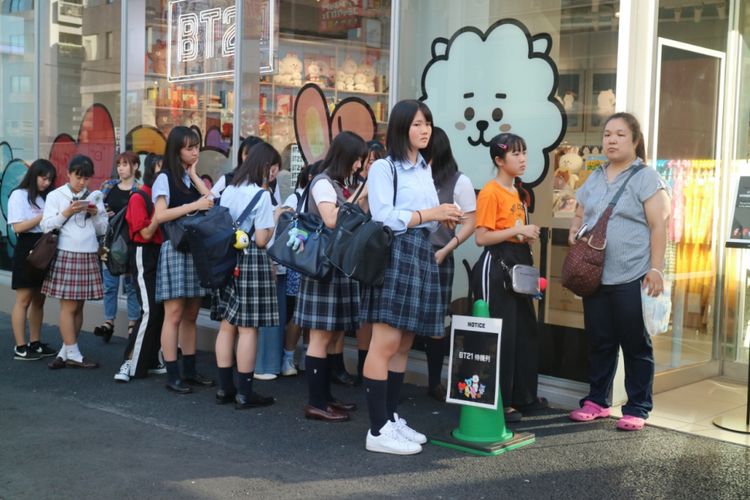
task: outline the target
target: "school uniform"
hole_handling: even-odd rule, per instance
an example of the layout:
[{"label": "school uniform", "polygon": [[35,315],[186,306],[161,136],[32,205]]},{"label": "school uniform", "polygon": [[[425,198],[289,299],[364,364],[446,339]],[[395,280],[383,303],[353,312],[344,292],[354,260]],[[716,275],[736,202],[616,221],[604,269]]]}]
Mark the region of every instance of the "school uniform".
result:
[{"label": "school uniform", "polygon": [[[516,238],[498,244],[486,247],[472,272],[472,288],[475,298],[487,301],[491,317],[503,319],[501,342],[500,365],[500,388],[504,406],[525,406],[537,401],[539,339],[536,316],[531,297],[512,292],[508,274],[501,263],[510,268],[517,264],[534,265],[529,245]],[[477,199],[477,226],[493,231],[526,224],[526,210],[517,192],[511,192],[502,187],[493,179],[484,186]]]},{"label": "school uniform", "polygon": [[[476,212],[476,196],[470,179],[464,174],[458,171],[451,178],[447,179],[442,186],[436,186],[439,203],[457,203],[464,213]],[[455,260],[451,252],[438,267],[439,271],[441,291],[446,309],[450,306],[455,268]],[[455,229],[450,229],[441,224],[430,236],[430,241],[433,246],[434,251],[440,250],[454,238],[456,234]]]},{"label": "school uniform", "polygon": [[405,161],[393,161],[398,179],[395,207],[393,201],[393,175],[389,160],[383,159],[374,162],[368,174],[368,200],[373,220],[381,222],[392,229],[395,236],[391,245],[389,265],[386,270],[383,286],[377,287],[364,287],[361,305],[362,322],[385,323],[395,328],[431,337],[438,337],[444,335],[445,300],[441,292],[439,271],[434,256],[434,250],[429,238],[430,233],[438,228],[435,221],[425,222],[413,228],[406,228],[414,212],[435,207],[439,202],[432,178],[431,168],[419,154],[415,165]]},{"label": "school uniform", "polygon": [[[159,363],[158,354],[161,346],[160,339],[164,315],[163,304],[156,302],[156,283],[159,255],[164,236],[158,227],[151,240],[146,240],[140,235],[140,231],[151,224],[153,213],[153,204],[150,212],[144,199],[139,193],[130,198],[125,216],[129,229],[129,236],[132,244],[130,256],[131,277],[140,309],[140,316],[133,326],[124,355],[124,359],[131,359],[129,376],[142,377],[147,375],[149,369],[157,367]],[[150,198],[152,194],[151,186],[144,186],[140,189]]]},{"label": "school uniform", "polygon": [[90,203],[94,203],[98,210],[97,215],[90,217],[85,210],[74,215],[69,220],[61,213],[69,206],[73,199],[81,199],[83,193],[74,194],[66,184],[48,194],[43,213],[42,230],[48,232],[56,229],[60,229],[57,252],[48,270],[42,286],[42,293],[51,297],[68,300],[97,300],[102,298],[103,290],[98,253],[99,244],[97,237],[106,234],[108,220],[100,191],[91,192],[86,199]]},{"label": "school uniform", "polygon": [[[34,268],[27,263],[26,259],[32,249],[43,233],[40,224],[25,232],[16,234],[16,243],[13,256],[12,269],[12,289],[41,288],[44,280],[44,273]],[[11,194],[8,201],[8,224],[11,225],[32,219],[43,213],[45,202],[41,196],[37,196],[33,204],[28,201],[28,191],[24,189],[15,189]]]},{"label": "school uniform", "polygon": [[[209,294],[209,290],[200,286],[199,281],[192,254],[180,252],[174,249],[168,238],[168,234],[165,234],[165,240],[161,247],[157,275],[156,301],[160,303],[171,299],[203,297]],[[201,196],[200,192],[194,187],[188,174],[186,172],[181,179],[173,179],[169,172],[162,170],[157,177],[152,186],[152,198],[154,205],[159,197],[165,197],[168,208],[178,207],[198,200]],[[181,182],[184,189],[178,188],[177,182]]]},{"label": "school uniform", "polygon": [[[214,292],[212,299],[212,318],[219,321],[223,319],[236,326],[243,327],[256,327],[279,325],[279,316],[276,286],[270,261],[264,249],[258,248],[255,244],[255,230],[274,228],[273,209],[269,193],[264,191],[256,206],[240,227],[251,236],[251,244],[239,253],[237,264],[240,273],[231,277],[226,287]],[[240,186],[229,185],[223,192],[220,203],[229,209],[232,218],[236,221],[250,202],[262,188],[254,184],[246,183]]]},{"label": "school uniform", "polygon": [[[300,327],[327,331],[341,331],[356,330],[359,325],[359,307],[360,295],[359,286],[357,282],[347,277],[340,271],[334,267],[328,280],[320,281],[305,276],[301,277],[300,288],[293,321]],[[329,177],[324,171],[312,180],[309,189],[308,212],[320,215],[317,204],[323,202],[330,202],[340,206],[346,202],[342,188]]]}]

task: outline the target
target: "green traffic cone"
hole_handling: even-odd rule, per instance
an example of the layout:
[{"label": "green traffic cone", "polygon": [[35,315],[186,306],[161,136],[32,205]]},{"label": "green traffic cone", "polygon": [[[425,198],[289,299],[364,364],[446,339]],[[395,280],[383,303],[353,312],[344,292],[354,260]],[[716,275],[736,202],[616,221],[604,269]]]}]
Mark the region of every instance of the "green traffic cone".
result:
[{"label": "green traffic cone", "polygon": [[[494,410],[470,406],[461,406],[459,426],[451,432],[449,437],[438,437],[431,440],[434,444],[478,455],[491,456],[497,455],[535,442],[535,436],[530,433],[513,433],[506,426],[502,404],[502,396],[498,394],[500,404],[498,409]],[[473,305],[472,316],[490,318],[489,305],[483,300],[478,300]]]}]

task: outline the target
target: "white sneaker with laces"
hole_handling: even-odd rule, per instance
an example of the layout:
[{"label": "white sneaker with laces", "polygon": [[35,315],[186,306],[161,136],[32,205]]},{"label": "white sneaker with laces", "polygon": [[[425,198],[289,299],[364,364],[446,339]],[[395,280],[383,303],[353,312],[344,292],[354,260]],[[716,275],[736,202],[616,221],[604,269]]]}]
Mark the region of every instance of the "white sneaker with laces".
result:
[{"label": "white sneaker with laces", "polygon": [[281,374],[283,376],[294,376],[298,374],[298,372],[294,365],[292,357],[287,357],[285,356],[282,361]]},{"label": "white sneaker with laces", "polygon": [[388,421],[380,430],[379,436],[374,436],[369,430],[366,439],[366,448],[368,451],[392,454],[401,455],[411,455],[420,453],[422,449],[421,445],[405,438],[403,434],[399,432],[395,423]]},{"label": "white sneaker with laces", "polygon": [[407,439],[412,442],[419,444],[423,444],[427,443],[427,438],[424,434],[420,433],[409,427],[404,419],[399,417],[397,413],[394,412],[393,416],[395,421],[393,424],[400,433]]},{"label": "white sneaker with laces", "polygon": [[131,360],[124,361],[119,370],[114,376],[114,380],[118,382],[129,382],[130,378]]}]

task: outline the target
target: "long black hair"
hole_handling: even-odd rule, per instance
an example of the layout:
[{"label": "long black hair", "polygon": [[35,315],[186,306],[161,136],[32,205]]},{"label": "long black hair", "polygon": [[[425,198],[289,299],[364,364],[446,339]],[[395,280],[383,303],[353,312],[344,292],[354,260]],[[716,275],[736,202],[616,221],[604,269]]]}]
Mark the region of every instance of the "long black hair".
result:
[{"label": "long black hair", "polygon": [[458,166],[453,155],[449,138],[443,129],[438,127],[433,127],[432,134],[426,152],[429,157],[429,162],[431,159],[431,167],[433,180],[436,186],[441,186],[453,176],[458,170]]},{"label": "long black hair", "polygon": [[158,164],[163,162],[163,156],[149,153],[144,160],[144,166],[143,181],[145,185],[151,187],[157,175],[156,168]]},{"label": "long black hair", "polygon": [[246,182],[262,186],[268,179],[271,166],[280,164],[281,158],[277,150],[271,145],[265,142],[261,142],[251,147],[246,158],[236,171],[231,181],[231,185],[238,186]]},{"label": "long black hair", "polygon": [[399,101],[392,109],[389,119],[386,141],[388,149],[388,154],[393,160],[403,161],[407,159],[410,147],[409,132],[413,121],[418,111],[422,111],[427,122],[431,124],[433,120],[431,111],[425,103],[417,100],[410,99]]},{"label": "long black hair", "polygon": [[321,165],[321,170],[326,171],[331,178],[342,183],[351,175],[353,164],[358,160],[365,162],[368,151],[367,144],[360,136],[353,132],[347,131],[342,131],[334,139]]},{"label": "long black hair", "polygon": [[237,169],[242,165],[243,161],[243,154],[248,154],[251,148],[256,145],[265,141],[254,135],[250,135],[243,140],[238,148],[236,168]]},{"label": "long black hair", "polygon": [[[19,184],[15,189],[26,189],[27,191],[29,204],[41,208],[36,203],[36,198],[41,197],[46,200],[47,194],[55,188],[56,170],[54,166],[50,161],[43,159],[38,159],[31,164],[25,175]],[[38,191],[37,177],[45,177],[50,179],[50,185],[43,191]]]},{"label": "long black hair", "polygon": [[168,172],[172,179],[173,184],[179,189],[185,192],[190,191],[181,180],[185,171],[180,156],[180,151],[185,147],[190,147],[200,145],[200,138],[196,132],[192,129],[184,126],[176,126],[170,132],[168,138],[162,166],[162,170]]}]

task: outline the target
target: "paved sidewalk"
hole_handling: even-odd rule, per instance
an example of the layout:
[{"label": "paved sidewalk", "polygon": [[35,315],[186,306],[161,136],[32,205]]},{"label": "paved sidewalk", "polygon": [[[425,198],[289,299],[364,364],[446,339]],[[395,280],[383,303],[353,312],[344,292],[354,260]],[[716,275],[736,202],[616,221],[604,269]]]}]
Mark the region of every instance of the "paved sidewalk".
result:
[{"label": "paved sidewalk", "polygon": [[[306,395],[306,380],[298,377],[256,383],[258,391],[276,396],[278,403],[261,411],[236,411],[232,407],[214,405],[214,389],[204,389],[183,397],[166,392],[163,375],[116,385],[111,379],[121,362],[124,339],[114,338],[108,346],[88,332],[81,337],[82,352],[103,365],[97,370],[48,370],[45,362],[13,362],[9,315],[0,313],[0,338],[4,339],[0,361],[0,499],[93,498],[211,498],[380,498],[403,497],[434,498],[678,498],[683,499],[748,498],[750,491],[750,448],[655,428],[638,433],[616,432],[614,419],[587,424],[569,423],[563,411],[549,410],[513,428],[536,433],[537,443],[496,457],[476,457],[428,444],[419,456],[399,457],[368,453],[363,448],[368,425],[363,390],[334,387],[336,396],[360,404],[352,423],[328,424],[304,420],[302,410]],[[400,413],[417,429],[431,433],[443,432],[458,423],[458,409],[426,398],[423,388],[406,385]],[[213,374],[213,355],[201,352],[198,365],[204,374]],[[45,326],[43,338],[55,347],[60,343],[56,327]]]}]

